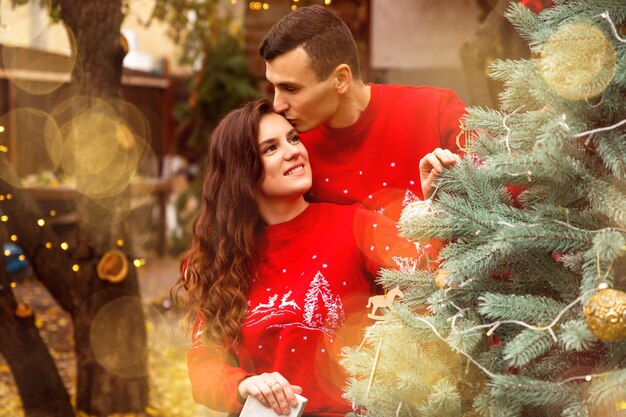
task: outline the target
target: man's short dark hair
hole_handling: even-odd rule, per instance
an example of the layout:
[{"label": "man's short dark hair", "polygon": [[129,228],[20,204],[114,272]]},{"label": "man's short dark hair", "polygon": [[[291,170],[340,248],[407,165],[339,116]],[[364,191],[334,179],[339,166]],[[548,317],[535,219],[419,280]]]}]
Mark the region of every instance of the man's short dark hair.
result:
[{"label": "man's short dark hair", "polygon": [[284,17],[272,27],[263,40],[259,48],[259,53],[266,61],[270,61],[274,58],[301,46],[310,57],[312,68],[320,81],[326,79],[339,64],[349,64],[354,78],[361,79],[356,43],[348,27],[334,10],[317,5],[299,8]]}]

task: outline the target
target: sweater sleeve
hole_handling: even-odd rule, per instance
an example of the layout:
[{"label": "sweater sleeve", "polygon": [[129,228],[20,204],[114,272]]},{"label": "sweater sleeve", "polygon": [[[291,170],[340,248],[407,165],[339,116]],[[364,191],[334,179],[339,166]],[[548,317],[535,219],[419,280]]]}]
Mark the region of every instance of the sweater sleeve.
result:
[{"label": "sweater sleeve", "polygon": [[428,269],[435,266],[439,246],[432,242],[422,243],[416,243],[399,236],[399,231],[394,221],[383,215],[359,206],[355,214],[355,236],[363,257],[365,266],[370,275],[377,276],[381,268],[394,268],[412,271],[416,269]]},{"label": "sweater sleeve", "polygon": [[464,145],[463,135],[460,135],[460,126],[465,117],[466,111],[466,107],[459,97],[453,92],[449,90],[443,90],[446,92],[440,97],[439,104],[439,127],[440,143],[442,148],[450,150],[456,153],[460,152],[457,143],[457,137],[459,137],[459,144]]},{"label": "sweater sleeve", "polygon": [[237,389],[240,382],[253,374],[237,366],[237,361],[234,354],[222,346],[206,346],[202,339],[202,319],[199,315],[193,328],[192,345],[187,354],[189,379],[191,384],[193,399],[197,402],[217,411],[234,412],[239,413],[243,406],[238,400]]}]

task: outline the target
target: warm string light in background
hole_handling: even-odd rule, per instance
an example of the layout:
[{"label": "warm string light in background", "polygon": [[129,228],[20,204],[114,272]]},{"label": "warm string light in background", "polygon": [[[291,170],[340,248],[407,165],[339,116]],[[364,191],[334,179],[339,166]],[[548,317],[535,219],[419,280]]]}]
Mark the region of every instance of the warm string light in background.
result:
[{"label": "warm string light in background", "polygon": [[[271,7],[269,2],[252,1],[248,3],[250,9],[256,11],[267,10]],[[291,10],[296,10],[298,7],[299,0],[292,0]],[[324,4],[329,7],[332,3],[332,0],[324,0]],[[232,5],[236,4],[237,0],[231,0]]]},{"label": "warm string light in background", "polygon": [[[8,150],[7,146],[3,145],[0,145],[0,152],[7,153],[8,151]],[[5,129],[6,128],[2,125],[0,125],[0,133],[4,133]]]}]

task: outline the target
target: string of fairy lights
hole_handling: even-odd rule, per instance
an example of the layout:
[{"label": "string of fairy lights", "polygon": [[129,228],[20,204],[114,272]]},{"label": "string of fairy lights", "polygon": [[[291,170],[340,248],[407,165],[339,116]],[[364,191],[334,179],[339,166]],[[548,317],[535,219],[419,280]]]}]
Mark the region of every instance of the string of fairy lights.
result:
[{"label": "string of fairy lights", "polygon": [[[255,11],[266,11],[270,9],[270,2],[254,1],[250,1],[248,4],[249,9]],[[300,0],[291,0],[291,9],[296,10],[300,5]],[[324,4],[328,6],[332,5],[332,0],[324,0]],[[236,4],[238,0],[231,0],[231,4]]]}]

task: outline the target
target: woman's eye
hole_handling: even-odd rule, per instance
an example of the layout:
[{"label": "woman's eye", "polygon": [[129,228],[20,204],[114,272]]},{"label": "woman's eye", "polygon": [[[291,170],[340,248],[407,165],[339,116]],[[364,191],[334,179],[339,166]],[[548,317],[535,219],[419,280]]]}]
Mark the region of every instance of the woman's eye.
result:
[{"label": "woman's eye", "polygon": [[276,149],[276,147],[275,145],[272,145],[265,147],[262,151],[264,154],[272,151]]},{"label": "woman's eye", "polygon": [[297,134],[296,136],[291,137],[289,141],[292,143],[295,143],[300,142],[300,138]]}]

